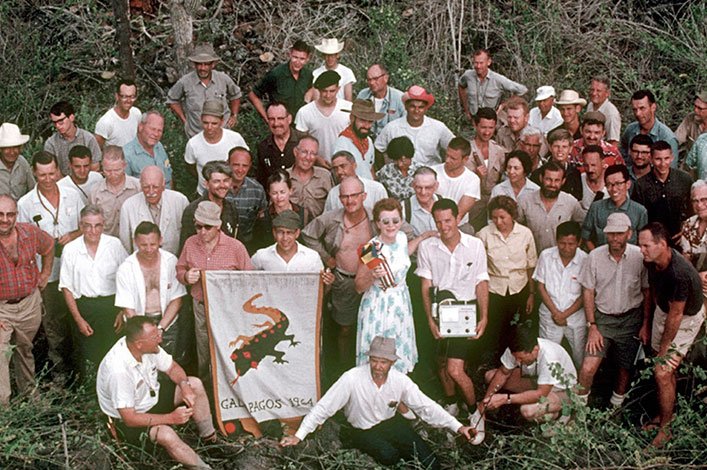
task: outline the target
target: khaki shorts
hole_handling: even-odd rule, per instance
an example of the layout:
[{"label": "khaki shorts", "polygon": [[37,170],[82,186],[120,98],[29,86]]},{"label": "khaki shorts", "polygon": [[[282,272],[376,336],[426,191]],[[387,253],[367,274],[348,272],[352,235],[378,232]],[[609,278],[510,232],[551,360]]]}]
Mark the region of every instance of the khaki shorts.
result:
[{"label": "khaki shorts", "polygon": [[[703,306],[698,313],[692,316],[683,316],[683,317],[675,337],[669,350],[676,351],[684,357],[693,343],[704,321],[705,315],[705,307]],[[659,351],[667,314],[658,306],[656,306],[653,320],[652,329],[651,345],[654,351]]]}]

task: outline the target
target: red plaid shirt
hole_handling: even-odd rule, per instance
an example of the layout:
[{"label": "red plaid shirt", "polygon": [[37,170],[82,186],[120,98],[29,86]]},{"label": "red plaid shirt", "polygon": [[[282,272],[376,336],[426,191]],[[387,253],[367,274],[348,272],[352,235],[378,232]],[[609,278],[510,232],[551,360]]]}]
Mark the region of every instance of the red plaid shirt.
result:
[{"label": "red plaid shirt", "polygon": [[[604,140],[599,141],[603,152],[603,163],[608,166],[615,164],[619,164],[626,165],[618,149],[615,145],[610,144]],[[585,146],[582,138],[575,140],[572,148],[570,152],[569,161],[572,163],[583,173],[585,170],[582,152]]]},{"label": "red plaid shirt", "polygon": [[[176,266],[177,278],[181,283],[187,285],[185,277],[188,270],[192,268],[197,268],[201,270],[224,270],[247,271],[254,269],[247,251],[241,242],[219,231],[219,239],[212,253],[207,253],[198,235],[193,235],[187,239]],[[191,286],[191,294],[194,299],[200,302],[204,299],[201,281]]]},{"label": "red plaid shirt", "polygon": [[31,294],[38,285],[39,273],[35,255],[40,255],[50,253],[54,246],[54,241],[51,236],[34,225],[25,223],[16,223],[15,228],[17,235],[18,262],[15,264],[0,244],[0,300],[10,300],[22,298]]}]

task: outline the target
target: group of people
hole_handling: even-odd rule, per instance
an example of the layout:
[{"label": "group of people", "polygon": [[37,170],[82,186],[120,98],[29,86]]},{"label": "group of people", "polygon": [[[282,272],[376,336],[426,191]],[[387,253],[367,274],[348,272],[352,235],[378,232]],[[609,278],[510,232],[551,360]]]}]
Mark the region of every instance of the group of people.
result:
[{"label": "group of people", "polygon": [[[635,120],[623,128],[606,78],[591,78],[588,102],[576,91],[539,86],[530,107],[527,88],[491,70],[491,52],[479,49],[457,85],[461,106],[475,133],[472,140],[454,134],[444,123],[427,115],[436,98],[421,85],[396,90],[383,63],[366,69],[366,85],[354,98],[355,74],[339,62],[345,44],[332,37],[315,46],[324,64],[312,72],[307,65],[314,53],[310,45],[296,40],[285,62],[271,69],[246,96],[270,130],[253,151],[236,130],[242,91],[228,75],[215,69],[220,59],[209,44],[197,45],[189,58],[195,67],[168,91],[168,107],[184,123],[186,168],[199,180],[194,195],[175,191],[173,168],[161,142],[165,117],[154,109],[143,113],[134,106],[139,91],[135,81],[117,81],[114,106],[98,120],[94,134],[77,126],[73,105],[62,100],[48,110],[56,132],[30,160],[20,154],[29,137],[11,122],[0,127],[0,349],[0,405],[10,402],[10,361],[19,394],[31,390],[34,376],[33,341],[41,323],[48,341],[48,354],[57,374],[79,371],[86,378],[98,367],[96,385],[100,407],[123,438],[136,443],[143,431],[180,463],[198,468],[209,466],[169,427],[193,419],[204,442],[216,440],[209,404],[210,353],[201,274],[205,270],[252,270],[320,273],[328,295],[326,309],[334,329],[326,364],[343,374],[282,446],[295,445],[342,407],[352,428],[346,440],[385,464],[415,457],[435,468],[440,462],[409,426],[416,416],[435,426],[446,427],[477,445],[484,441],[486,411],[518,404],[523,417],[537,421],[558,418],[571,390],[586,403],[598,368],[609,352],[619,371],[610,403],[619,407],[625,399],[640,349],[649,344],[654,354],[659,413],[647,425],[658,429],[652,444],[659,446],[670,440],[677,368],[702,329],[707,278],[707,91],[695,94],[694,110],[674,132],[656,118],[656,99],[648,89],[635,92],[629,101]],[[439,304],[472,306],[478,318],[467,338],[450,337],[439,327]],[[418,362],[435,358],[443,397],[435,404],[409,379]],[[178,364],[190,339],[195,343],[198,370],[193,378]],[[485,366],[486,393],[479,399],[470,371]],[[432,336],[435,348],[417,348],[423,336]],[[193,312],[193,330],[179,316]],[[157,381],[158,370],[170,379]]]}]

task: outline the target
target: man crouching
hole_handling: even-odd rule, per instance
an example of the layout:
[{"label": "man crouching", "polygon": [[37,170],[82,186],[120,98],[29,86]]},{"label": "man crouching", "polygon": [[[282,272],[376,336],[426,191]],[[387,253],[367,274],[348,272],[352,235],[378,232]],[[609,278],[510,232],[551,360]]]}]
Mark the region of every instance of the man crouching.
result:
[{"label": "man crouching", "polygon": [[[193,420],[203,442],[215,442],[216,436],[208,400],[201,381],[194,377],[187,377],[185,371],[160,347],[162,332],[148,316],[134,316],[125,323],[125,337],[119,339],[103,359],[99,367],[96,386],[100,409],[114,421],[118,437],[133,445],[140,446],[140,435],[146,432],[152,442],[163,447],[173,459],[189,468],[200,469],[211,468],[180,438],[172,427]],[[165,373],[172,381],[161,385],[158,379],[158,371]]]}]

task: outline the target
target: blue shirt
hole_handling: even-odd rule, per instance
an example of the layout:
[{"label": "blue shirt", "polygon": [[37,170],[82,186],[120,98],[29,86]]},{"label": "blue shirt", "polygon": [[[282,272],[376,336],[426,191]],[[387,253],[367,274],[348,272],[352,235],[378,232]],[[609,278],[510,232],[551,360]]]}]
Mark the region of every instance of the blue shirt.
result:
[{"label": "blue shirt", "polygon": [[[668,142],[670,144],[674,157],[671,167],[678,168],[678,142],[676,136],[670,128],[657,119],[655,119],[654,126],[647,135],[649,136],[654,143],[661,140]],[[621,138],[621,152],[627,166],[630,168],[632,167],[632,161],[630,156],[629,147],[631,140],[640,133],[640,126],[638,122],[634,121],[627,126]]]},{"label": "blue shirt", "polygon": [[[373,123],[371,130],[371,138],[374,140],[386,124],[407,114],[402,100],[403,92],[388,85],[386,96],[382,99],[381,108],[375,111],[386,114],[383,118]],[[369,88],[365,88],[358,93],[357,98],[373,102],[375,107],[375,98]]]},{"label": "blue shirt", "polygon": [[141,145],[137,137],[123,147],[123,152],[127,163],[126,172],[127,175],[139,178],[142,170],[147,166],[156,165],[163,171],[167,189],[171,186],[172,176],[172,170],[167,153],[160,141],[153,147],[154,157],[147,152]]}]

